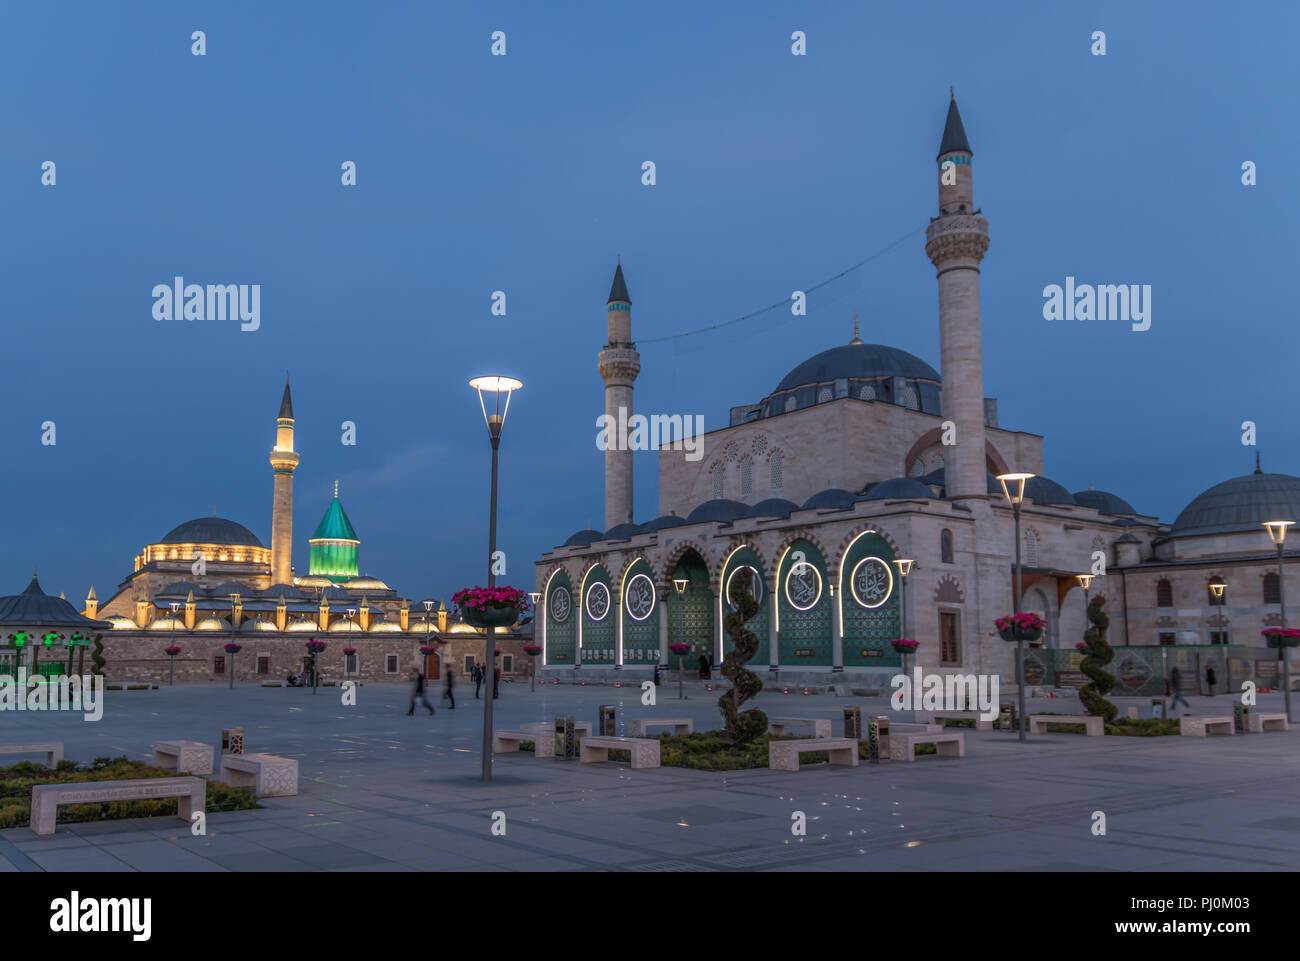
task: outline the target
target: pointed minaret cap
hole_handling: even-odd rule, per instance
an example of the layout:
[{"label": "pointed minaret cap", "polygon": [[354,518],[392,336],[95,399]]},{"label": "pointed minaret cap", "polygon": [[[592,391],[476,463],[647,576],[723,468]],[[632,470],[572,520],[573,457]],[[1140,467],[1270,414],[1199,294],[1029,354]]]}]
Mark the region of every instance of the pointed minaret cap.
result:
[{"label": "pointed minaret cap", "polygon": [[955,99],[954,93],[951,100],[937,160],[945,155],[954,151],[962,151],[973,154],[967,139]]},{"label": "pointed minaret cap", "polygon": [[607,303],[621,302],[631,304],[630,298],[621,268],[621,256],[619,262],[616,267],[616,271]]},{"label": "pointed minaret cap", "polygon": [[93,584],[90,588],[87,600],[93,600],[97,599]]},{"label": "pointed minaret cap", "polygon": [[282,419],[293,419],[293,413],[289,383],[289,377],[286,372],[286,382],[278,417]]}]

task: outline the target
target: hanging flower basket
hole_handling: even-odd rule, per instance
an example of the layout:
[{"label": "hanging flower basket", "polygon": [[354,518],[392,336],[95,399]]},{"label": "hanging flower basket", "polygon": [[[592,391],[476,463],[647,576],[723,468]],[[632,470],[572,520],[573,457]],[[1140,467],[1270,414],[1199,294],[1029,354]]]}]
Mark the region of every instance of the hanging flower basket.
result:
[{"label": "hanging flower basket", "polygon": [[225,650],[232,655],[237,653],[242,649],[242,645],[235,643],[228,643],[223,646]]},{"label": "hanging flower basket", "polygon": [[674,642],[669,645],[669,649],[679,656],[683,656],[687,654],[692,650],[692,646],[688,643],[682,642]]},{"label": "hanging flower basket", "polygon": [[918,641],[911,639],[896,639],[891,642],[891,647],[896,653],[903,654],[914,654],[918,647]]},{"label": "hanging flower basket", "polygon": [[542,652],[542,647],[538,645],[525,645],[523,648],[524,652],[530,656],[535,657]]},{"label": "hanging flower basket", "polygon": [[1295,647],[1300,645],[1300,629],[1278,628],[1268,628],[1261,632],[1266,639],[1267,646],[1271,648]]},{"label": "hanging flower basket", "polygon": [[466,623],[479,628],[512,626],[530,606],[526,593],[512,587],[484,588],[477,586],[471,589],[463,589],[452,596]]},{"label": "hanging flower basket", "polygon": [[1046,624],[1044,620],[1036,614],[1031,612],[1027,612],[999,618],[994,624],[999,634],[1004,641],[1036,641],[1041,637]]},{"label": "hanging flower basket", "polygon": [[351,655],[355,654],[357,649],[352,647],[344,647],[342,652],[346,655]]},{"label": "hanging flower basket", "polygon": [[181,648],[177,646],[170,646],[165,649],[165,653],[170,657],[174,657],[181,653]]},{"label": "hanging flower basket", "polygon": [[314,654],[318,654],[324,651],[327,646],[327,642],[314,639],[306,642],[306,647],[309,653]]}]

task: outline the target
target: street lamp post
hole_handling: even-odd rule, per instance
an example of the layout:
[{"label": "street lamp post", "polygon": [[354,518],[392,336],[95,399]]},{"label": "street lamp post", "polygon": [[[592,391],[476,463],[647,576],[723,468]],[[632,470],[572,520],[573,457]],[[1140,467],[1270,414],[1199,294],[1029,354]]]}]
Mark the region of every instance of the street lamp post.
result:
[{"label": "street lamp post", "polygon": [[[674,578],[673,583],[674,587],[679,599],[679,615],[682,615],[681,606],[684,602],[684,593],[689,583],[688,578]],[[679,699],[684,699],[683,680],[683,655],[678,653],[679,697]],[[684,618],[679,616],[679,622]]]},{"label": "street lamp post", "polygon": [[[1284,543],[1288,529],[1295,521],[1272,521],[1264,523],[1277,549],[1279,600],[1282,629],[1286,627],[1286,617],[1284,579],[1284,564],[1283,559]],[[1289,659],[1284,637],[1278,636],[1278,657],[1281,662],[1285,709],[1288,723],[1292,723],[1291,700],[1291,690],[1289,680]],[[1230,674],[1227,681],[1230,683]]]},{"label": "street lamp post", "polygon": [[[175,647],[174,643],[175,623],[176,615],[179,605],[177,602],[170,602],[171,616],[169,647]],[[169,686],[174,686],[174,656],[169,658],[170,665],[169,670]]]},{"label": "street lamp post", "polygon": [[[485,376],[472,379],[468,384],[477,391],[492,450],[491,471],[488,563],[488,587],[496,587],[494,557],[496,550],[497,497],[498,485],[498,449],[512,393],[522,387],[522,383],[516,379],[498,376]],[[482,743],[483,760],[482,777],[484,781],[491,781],[494,696],[486,696],[484,700],[484,725]],[[485,661],[495,694],[495,626],[487,626],[486,631]],[[492,395],[495,410],[490,414],[486,411],[485,393]]]},{"label": "street lamp post", "polygon": [[[235,604],[238,600],[240,595],[233,593],[228,595],[231,600],[230,620],[231,630],[231,640],[230,642],[232,649],[236,646],[235,625]],[[230,660],[229,689],[233,690],[233,684],[235,673],[235,664],[236,652],[232,650]]]},{"label": "street lamp post", "polygon": [[[908,639],[907,624],[906,591],[907,578],[916,562],[912,559],[896,559],[892,562],[897,566],[899,573],[900,615],[900,639]],[[904,651],[901,655],[902,660],[903,676],[908,676],[908,654]],[[913,709],[913,719],[916,719],[916,711]]]},{"label": "street lamp post", "polygon": [[[1020,538],[1020,513],[1027,481],[1034,477],[1033,473],[1015,472],[998,476],[1004,495],[1012,507],[1014,520],[1015,557],[1013,589],[1013,614],[1020,614],[1022,570]],[[1023,666],[1024,639],[1017,636],[1016,675],[1018,694],[1018,733],[1020,742],[1026,741],[1025,690]]]},{"label": "street lamp post", "polygon": [[[539,614],[538,602],[541,596],[541,592],[529,592],[529,596],[533,609],[534,641],[536,640],[537,618]],[[531,661],[530,680],[530,693],[535,693],[536,657],[534,656]]]}]

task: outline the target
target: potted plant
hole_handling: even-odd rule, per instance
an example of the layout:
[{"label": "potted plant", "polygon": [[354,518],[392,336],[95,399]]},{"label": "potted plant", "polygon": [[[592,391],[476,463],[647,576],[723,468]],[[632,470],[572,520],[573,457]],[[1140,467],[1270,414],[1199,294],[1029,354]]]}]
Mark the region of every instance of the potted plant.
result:
[{"label": "potted plant", "polygon": [[512,587],[494,587],[484,588],[476,586],[469,589],[463,589],[452,596],[466,623],[478,628],[499,627],[508,627],[514,624],[530,606],[526,593]]},{"label": "potted plant", "polygon": [[543,651],[541,645],[529,644],[522,647],[523,651],[530,656],[535,657]]},{"label": "potted plant", "polygon": [[420,653],[426,656],[437,652],[438,648],[433,645],[422,645],[419,649]]},{"label": "potted plant", "polygon": [[896,639],[891,641],[891,647],[897,653],[903,655],[915,653],[918,647],[918,641],[911,639]]},{"label": "potted plant", "polygon": [[242,649],[242,645],[232,642],[224,644],[224,649],[229,653],[233,655],[238,653]]},{"label": "potted plant", "polygon": [[173,658],[179,654],[182,649],[178,646],[170,646],[165,649],[165,654]]},{"label": "potted plant", "polygon": [[1046,625],[1045,621],[1037,614],[1030,612],[1024,612],[997,619],[995,626],[1003,640],[1010,642],[1021,641],[1035,641],[1040,638]]},{"label": "potted plant", "polygon": [[172,645],[165,648],[165,653],[169,658],[169,686],[174,685],[174,658],[182,651],[179,646]]},{"label": "potted plant", "polygon": [[327,648],[327,643],[317,639],[313,639],[306,642],[306,647],[309,653],[316,655],[323,652]]}]

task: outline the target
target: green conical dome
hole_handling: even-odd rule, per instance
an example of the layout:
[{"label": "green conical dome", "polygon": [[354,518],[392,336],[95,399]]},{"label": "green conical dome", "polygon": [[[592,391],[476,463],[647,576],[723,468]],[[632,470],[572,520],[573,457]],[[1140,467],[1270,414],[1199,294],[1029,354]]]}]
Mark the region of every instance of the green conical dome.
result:
[{"label": "green conical dome", "polygon": [[333,580],[345,580],[359,575],[358,561],[359,540],[338,498],[338,485],[336,481],[334,497],[310,540],[310,575],[327,577]]}]

